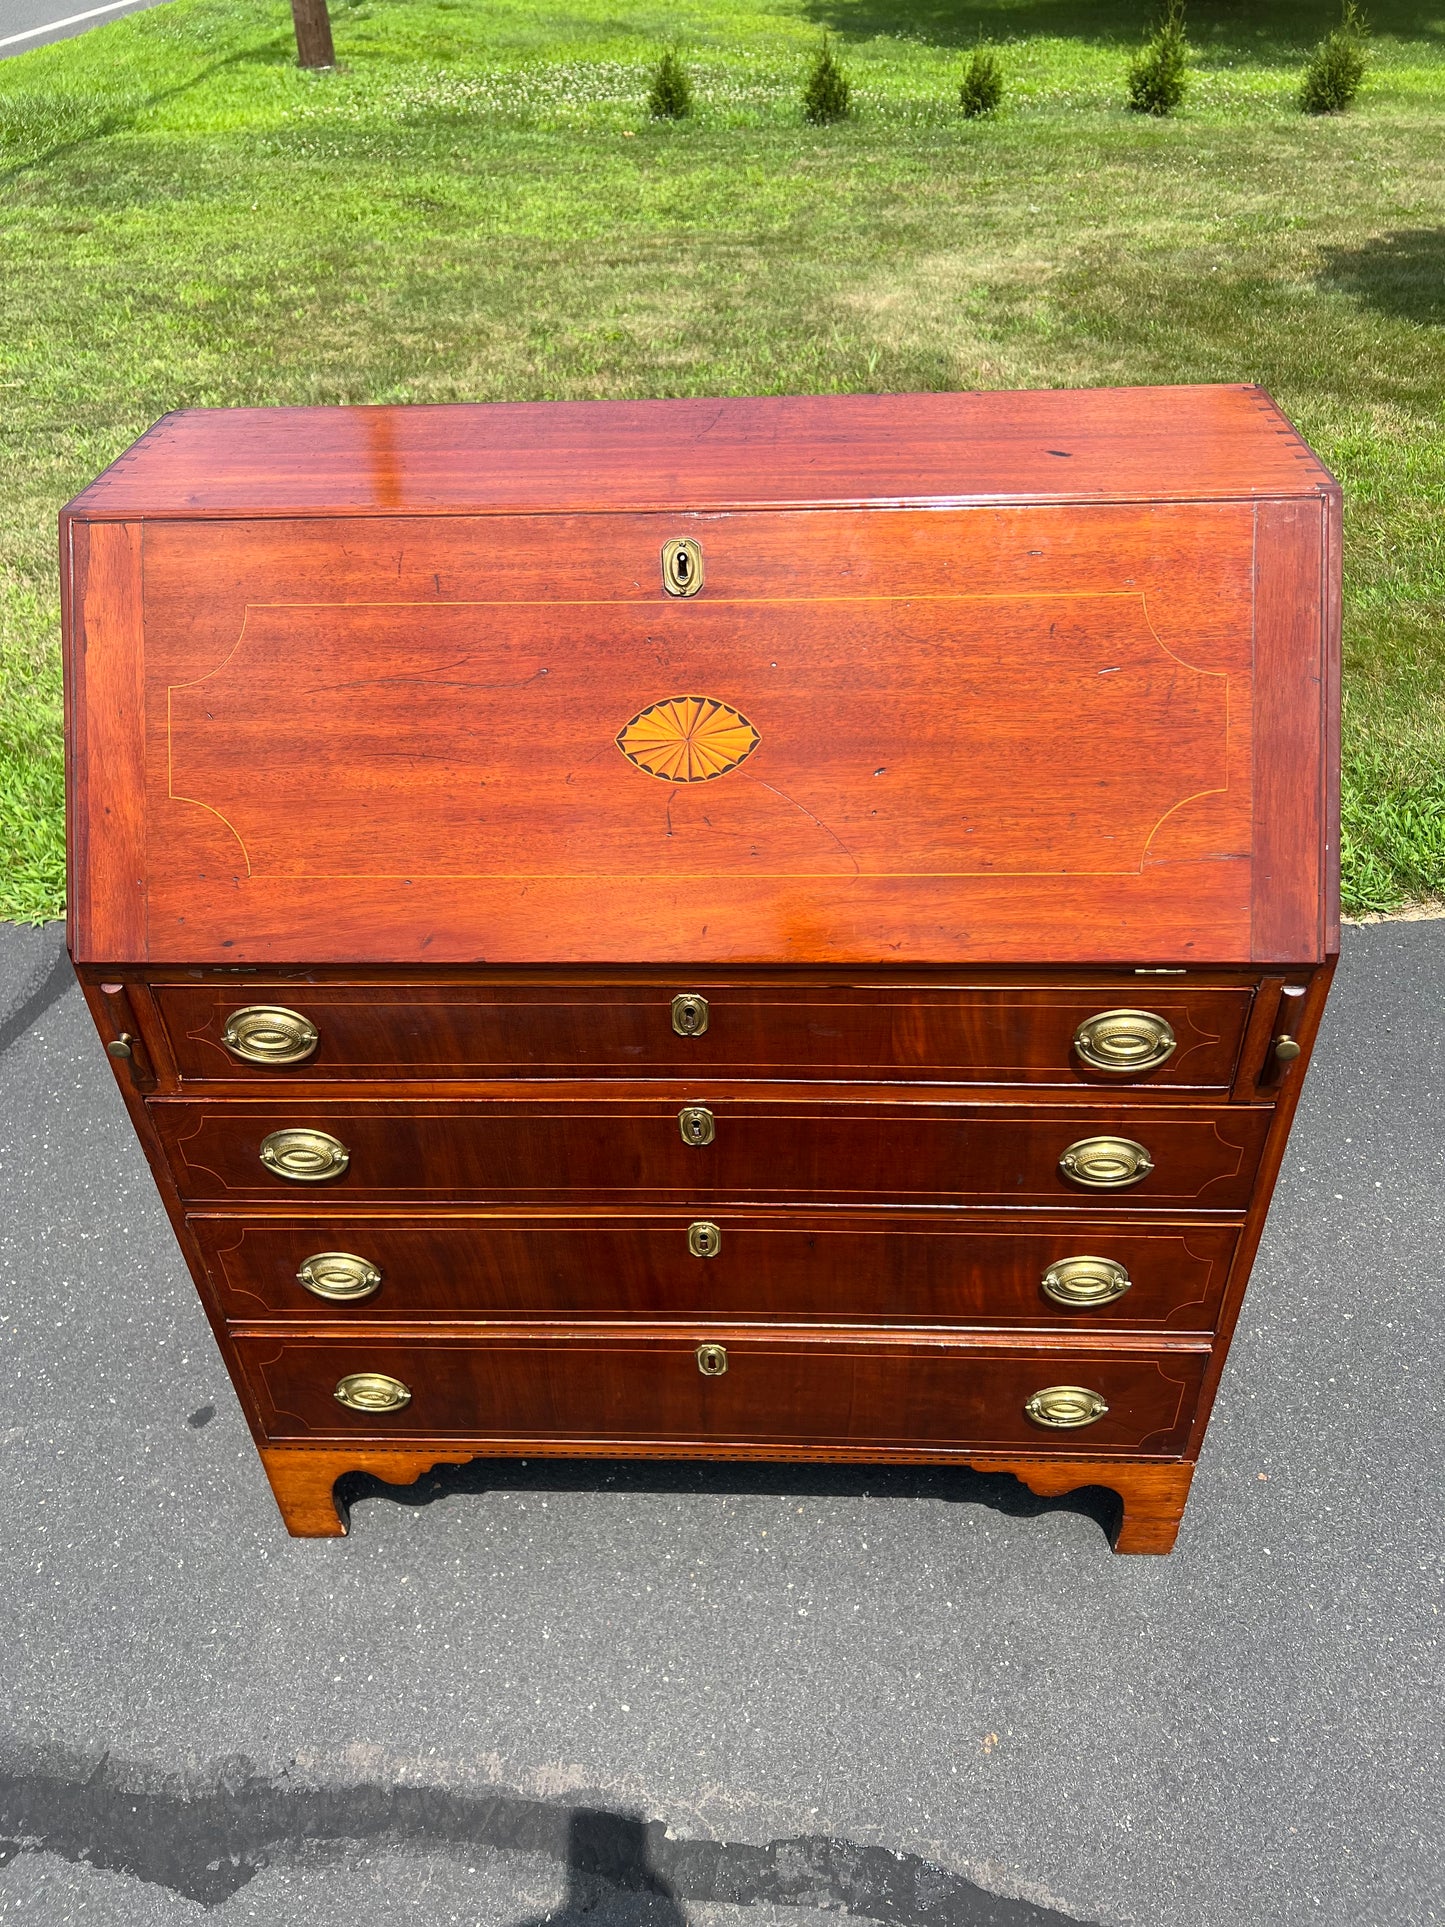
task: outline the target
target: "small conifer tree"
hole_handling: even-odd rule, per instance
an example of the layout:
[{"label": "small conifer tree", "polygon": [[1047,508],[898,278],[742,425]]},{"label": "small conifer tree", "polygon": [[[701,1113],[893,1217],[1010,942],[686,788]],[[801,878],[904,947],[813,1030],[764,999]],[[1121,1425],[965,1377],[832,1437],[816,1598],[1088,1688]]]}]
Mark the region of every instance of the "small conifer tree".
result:
[{"label": "small conifer tree", "polygon": [[1300,87],[1299,102],[1302,111],[1314,114],[1342,112],[1354,100],[1364,77],[1367,64],[1367,24],[1353,0],[1344,0],[1340,23],[1316,47],[1306,66]]},{"label": "small conifer tree", "polygon": [[851,87],[846,75],[833,54],[830,42],[825,38],[813,62],[803,90],[803,107],[805,118],[812,123],[821,125],[844,120],[851,112]]},{"label": "small conifer tree", "polygon": [[692,88],[687,72],[674,49],[668,49],[662,56],[654,75],[648,101],[651,117],[659,119],[680,120],[690,116],[693,106]]},{"label": "small conifer tree", "polygon": [[1181,103],[1187,89],[1188,44],[1185,37],[1183,0],[1167,0],[1166,8],[1154,32],[1138,55],[1130,62],[1127,73],[1128,103],[1131,110],[1159,116],[1169,116]]},{"label": "small conifer tree", "polygon": [[981,44],[974,49],[960,86],[960,104],[965,117],[972,118],[990,114],[996,110],[1002,98],[1004,87],[1002,68],[996,53],[990,48]]}]

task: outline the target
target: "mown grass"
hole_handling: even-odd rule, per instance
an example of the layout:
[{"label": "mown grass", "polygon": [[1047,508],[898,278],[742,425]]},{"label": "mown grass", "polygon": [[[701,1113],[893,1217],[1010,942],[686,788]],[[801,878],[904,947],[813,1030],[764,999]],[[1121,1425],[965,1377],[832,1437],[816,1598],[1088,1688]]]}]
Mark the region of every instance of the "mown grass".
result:
[{"label": "mown grass", "polygon": [[[0,916],[56,915],[62,891],[54,522],[56,507],[166,409],[189,405],[907,389],[1246,379],[1266,384],[1344,480],[1347,503],[1345,876],[1356,911],[1445,894],[1445,351],[1445,22],[1406,4],[1374,6],[1375,63],[1358,106],[1344,117],[1303,117],[1294,106],[1302,57],[1334,17],[1330,4],[1190,5],[1196,79],[1182,115],[1159,122],[1124,111],[1123,75],[1149,7],[1059,0],[727,0],[663,9],[641,0],[371,0],[334,9],[341,72],[315,77],[296,70],[287,9],[271,0],[176,0],[0,66]],[[825,30],[854,81],[857,117],[827,129],[804,123],[798,89]],[[967,122],[957,110],[958,78],[981,33],[999,41],[1009,90],[996,118]],[[645,111],[652,65],[673,42],[687,54],[697,99],[690,121],[658,124]]]}]

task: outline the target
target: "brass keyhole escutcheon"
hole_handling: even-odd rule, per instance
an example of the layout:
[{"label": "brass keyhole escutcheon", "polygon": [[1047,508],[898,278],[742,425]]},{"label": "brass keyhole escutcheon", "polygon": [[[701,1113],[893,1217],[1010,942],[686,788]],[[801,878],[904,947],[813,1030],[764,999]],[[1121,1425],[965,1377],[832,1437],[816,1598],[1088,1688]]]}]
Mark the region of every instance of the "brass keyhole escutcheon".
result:
[{"label": "brass keyhole escutcheon", "polygon": [[303,1061],[315,1053],[320,1035],[310,1020],[300,1013],[285,1007],[252,1006],[233,1012],[227,1020],[221,1042],[233,1056],[250,1063],[283,1066]]},{"label": "brass keyhole escutcheon", "polygon": [[701,995],[688,993],[675,996],[671,1003],[671,1018],[673,1030],[681,1037],[700,1037],[708,1031],[710,1013],[707,999]]},{"label": "brass keyhole escutcheon", "polygon": [[688,1227],[687,1237],[688,1249],[692,1255],[702,1258],[713,1258],[719,1254],[721,1243],[721,1235],[719,1227],[711,1221],[696,1221]]},{"label": "brass keyhole escutcheon", "polygon": [[410,1402],[412,1393],[404,1383],[389,1374],[371,1372],[348,1374],[338,1382],[334,1392],[335,1399],[352,1410],[369,1414],[388,1413],[400,1410]]},{"label": "brass keyhole escutcheon", "polygon": [[1077,1429],[1091,1424],[1108,1414],[1108,1404],[1100,1394],[1090,1389],[1077,1386],[1059,1385],[1041,1389],[1028,1400],[1024,1408],[1026,1416],[1036,1424],[1055,1429]]},{"label": "brass keyhole escutcheon", "polygon": [[1099,1136],[1076,1141],[1067,1147],[1059,1159],[1059,1169],[1062,1175],[1081,1186],[1098,1189],[1124,1188],[1139,1182],[1153,1170],[1153,1162],[1146,1148],[1136,1141],[1121,1137]]},{"label": "brass keyhole escutcheon", "polygon": [[297,1281],[314,1296],[332,1302],[358,1302],[372,1296],[382,1285],[382,1272],[377,1266],[355,1254],[344,1252],[322,1252],[307,1258],[296,1273]]},{"label": "brass keyhole escutcheon", "polygon": [[674,539],[663,544],[661,555],[662,581],[665,592],[671,596],[688,598],[696,595],[703,586],[704,576],[703,554],[700,543],[691,539]]},{"label": "brass keyhole escutcheon", "polygon": [[313,1129],[295,1128],[272,1132],[263,1140],[259,1154],[262,1164],[277,1176],[298,1182],[311,1183],[320,1182],[342,1175],[349,1166],[349,1151],[341,1141],[328,1133]]},{"label": "brass keyhole escutcheon", "polygon": [[702,1343],[697,1349],[695,1356],[700,1373],[705,1376],[720,1376],[726,1373],[728,1366],[728,1359],[725,1347],[717,1343]]},{"label": "brass keyhole escutcheon", "polygon": [[1115,1009],[1099,1013],[1079,1026],[1074,1036],[1074,1049],[1081,1060],[1092,1068],[1117,1075],[1137,1075],[1162,1065],[1177,1049],[1177,1038],[1169,1022],[1153,1013],[1134,1009]]},{"label": "brass keyhole escutcheon", "polygon": [[1130,1289],[1132,1282],[1124,1266],[1111,1259],[1091,1256],[1074,1256],[1057,1261],[1042,1275],[1041,1286],[1044,1294],[1060,1305],[1084,1309],[1100,1307],[1113,1302]]},{"label": "brass keyhole escutcheon", "polygon": [[696,1147],[706,1146],[713,1142],[716,1134],[714,1114],[706,1106],[686,1106],[679,1113],[679,1127],[684,1144]]}]

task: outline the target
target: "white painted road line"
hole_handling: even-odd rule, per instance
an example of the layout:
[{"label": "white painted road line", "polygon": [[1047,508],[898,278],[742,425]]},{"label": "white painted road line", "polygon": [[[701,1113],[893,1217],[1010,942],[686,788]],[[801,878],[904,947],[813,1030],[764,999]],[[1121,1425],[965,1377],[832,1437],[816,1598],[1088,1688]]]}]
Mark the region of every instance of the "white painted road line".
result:
[{"label": "white painted road line", "polygon": [[107,4],[57,20],[48,22],[20,33],[0,39],[0,49],[49,33],[136,5],[138,0],[109,0]]}]

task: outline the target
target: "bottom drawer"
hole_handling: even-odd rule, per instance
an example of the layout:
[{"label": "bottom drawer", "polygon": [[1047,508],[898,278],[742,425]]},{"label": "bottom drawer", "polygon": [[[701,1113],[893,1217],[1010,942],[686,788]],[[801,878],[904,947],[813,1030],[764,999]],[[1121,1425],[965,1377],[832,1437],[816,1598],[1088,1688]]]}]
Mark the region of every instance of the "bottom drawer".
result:
[{"label": "bottom drawer", "polygon": [[[431,1339],[375,1327],[354,1337],[254,1336],[236,1340],[265,1436],[272,1442],[316,1438],[433,1439],[694,1444],[704,1447],[769,1444],[895,1448],[911,1446],[1166,1453],[1182,1451],[1208,1356],[1207,1350],[1051,1349],[949,1342],[915,1333],[887,1337],[713,1327],[684,1335],[674,1330],[588,1331],[564,1337],[523,1330]],[[1056,1427],[1028,1415],[1034,1395],[1055,1387],[1079,1387],[1105,1407],[1087,1423]],[[370,1381],[373,1397],[391,1380],[409,1396],[393,1411],[350,1409],[336,1397],[337,1387],[352,1377]]]}]

